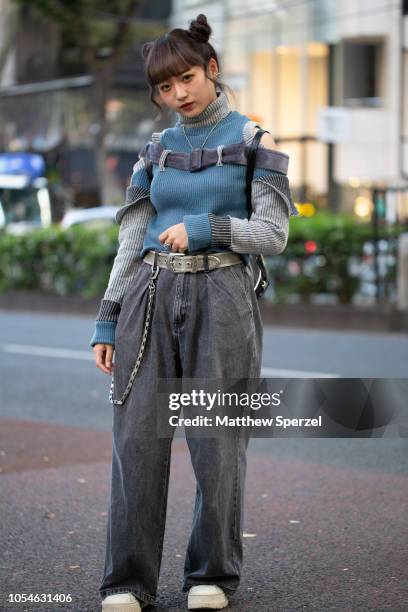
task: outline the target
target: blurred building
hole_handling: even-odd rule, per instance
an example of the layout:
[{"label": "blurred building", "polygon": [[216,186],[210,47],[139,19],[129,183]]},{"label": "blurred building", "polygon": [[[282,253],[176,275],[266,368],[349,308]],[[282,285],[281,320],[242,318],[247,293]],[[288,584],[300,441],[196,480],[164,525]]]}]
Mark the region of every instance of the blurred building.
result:
[{"label": "blurred building", "polygon": [[[297,203],[312,202],[319,207],[354,212],[363,218],[370,218],[373,207],[373,190],[382,188],[389,197],[388,211],[391,221],[397,208],[407,217],[406,192],[397,190],[408,182],[408,0],[370,0],[253,0],[250,4],[241,0],[202,1],[198,0],[146,1],[142,21],[168,23],[169,27],[185,27],[202,11],[213,28],[212,41],[220,56],[222,79],[234,89],[237,108],[258,121],[271,132],[281,149],[290,155],[290,180]],[[91,78],[85,71],[79,50],[68,45],[55,26],[36,16],[29,10],[18,13],[12,0],[0,0],[0,150],[31,150],[43,153],[62,170],[66,183],[72,186],[76,205],[95,205],[92,141],[98,128],[92,117]],[[138,45],[134,44],[117,74],[108,108],[109,124],[107,169],[112,177],[113,203],[119,203],[135,154],[154,130],[167,126],[152,122],[155,112],[148,97]]]},{"label": "blurred building", "polygon": [[[48,166],[71,191],[73,203],[77,206],[91,206],[99,204],[93,149],[93,140],[98,129],[93,111],[92,80],[83,63],[81,51],[63,36],[57,26],[30,10],[18,10],[12,0],[0,0],[0,151],[31,151],[43,154]],[[152,107],[144,77],[139,38],[130,48],[117,72],[108,105],[107,167],[113,204],[120,204],[139,150],[154,129],[161,128],[154,120],[157,111]],[[170,9],[170,0],[161,2],[145,3],[138,21],[141,31],[144,25],[166,24]],[[114,15],[106,14],[106,19],[115,19]]]},{"label": "blurred building", "polygon": [[[408,183],[408,0],[389,2],[382,0],[254,0],[250,3],[240,0],[225,0],[217,3],[192,0],[175,0],[170,21],[173,27],[186,27],[187,21],[203,12],[214,30],[213,43],[220,57],[222,77],[235,91],[238,110],[260,121],[263,127],[271,131],[280,148],[291,156],[290,179],[297,202],[313,201],[322,207],[355,212],[360,216],[370,218],[373,188],[394,188]],[[402,192],[401,211],[408,217],[408,201]]]}]

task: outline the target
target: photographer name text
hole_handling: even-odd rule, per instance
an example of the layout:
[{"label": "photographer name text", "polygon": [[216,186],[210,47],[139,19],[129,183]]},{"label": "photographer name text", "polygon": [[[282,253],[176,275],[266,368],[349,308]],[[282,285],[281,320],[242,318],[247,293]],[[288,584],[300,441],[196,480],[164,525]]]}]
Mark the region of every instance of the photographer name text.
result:
[{"label": "photographer name text", "polygon": [[172,415],[169,419],[169,425],[174,426],[197,427],[212,427],[216,426],[227,427],[280,427],[284,429],[291,427],[322,427],[322,416],[315,418],[289,418],[278,415],[276,417],[260,418],[254,418],[249,416],[237,417],[219,416],[211,417],[200,415],[190,418],[180,417],[176,415]]}]

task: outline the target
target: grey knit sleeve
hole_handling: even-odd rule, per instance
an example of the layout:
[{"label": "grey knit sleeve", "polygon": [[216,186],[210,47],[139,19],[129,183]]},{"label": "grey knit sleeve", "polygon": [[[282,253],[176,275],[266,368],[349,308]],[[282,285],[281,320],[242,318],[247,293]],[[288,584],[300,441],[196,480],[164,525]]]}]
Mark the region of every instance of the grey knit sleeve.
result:
[{"label": "grey knit sleeve", "polygon": [[[222,217],[209,213],[212,239],[211,246],[216,247],[225,246],[238,253],[270,255],[279,254],[285,249],[288,240],[289,230],[289,217],[299,215],[294,203],[291,194],[287,176],[277,172],[269,172],[252,180],[251,193],[252,213],[249,219],[244,219],[228,216]],[[244,139],[247,145],[251,143],[254,134],[253,129],[256,123],[250,120],[244,127]]]},{"label": "grey knit sleeve", "polygon": [[269,255],[280,254],[286,247],[289,231],[289,211],[285,201],[269,182],[270,178],[266,180],[255,179],[252,183],[252,201],[253,211],[249,220],[231,217],[231,250],[240,253]]},{"label": "grey knit sleeve", "polygon": [[140,198],[136,205],[128,205],[121,218],[118,241],[119,247],[111,271],[107,288],[104,295],[103,301],[113,302],[117,304],[121,304],[123,296],[136,274],[141,263],[140,252],[142,248],[145,233],[148,222],[155,213],[153,206],[148,196]]},{"label": "grey knit sleeve", "polygon": [[124,295],[138,272],[141,262],[140,254],[148,222],[155,215],[155,210],[150,200],[150,194],[146,188],[135,184],[134,176],[145,168],[143,158],[135,165],[131,183],[126,192],[126,204],[116,212],[116,221],[120,224],[118,240],[119,245],[110,274],[108,284],[101,302],[95,323],[95,331],[90,343],[91,347],[99,343],[114,344],[114,334]]},{"label": "grey knit sleeve", "polygon": [[286,247],[289,231],[289,211],[286,202],[275,189],[276,188],[265,180],[256,179],[252,184],[252,199],[253,211],[249,220],[229,216],[225,217],[219,217],[209,212],[212,237],[211,247],[226,246],[235,252],[245,254],[256,254],[269,255],[280,254]]}]

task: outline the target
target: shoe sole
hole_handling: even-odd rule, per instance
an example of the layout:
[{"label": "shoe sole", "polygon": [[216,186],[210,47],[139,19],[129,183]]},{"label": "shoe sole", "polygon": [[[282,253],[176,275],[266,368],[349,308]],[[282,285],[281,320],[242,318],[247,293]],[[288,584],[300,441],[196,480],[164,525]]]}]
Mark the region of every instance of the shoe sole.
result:
[{"label": "shoe sole", "polygon": [[132,602],[126,603],[108,603],[104,604],[102,603],[102,612],[141,612],[141,607],[136,605]]},{"label": "shoe sole", "polygon": [[228,600],[222,595],[188,595],[188,610],[201,609],[213,609],[215,610],[222,609],[228,606]]}]

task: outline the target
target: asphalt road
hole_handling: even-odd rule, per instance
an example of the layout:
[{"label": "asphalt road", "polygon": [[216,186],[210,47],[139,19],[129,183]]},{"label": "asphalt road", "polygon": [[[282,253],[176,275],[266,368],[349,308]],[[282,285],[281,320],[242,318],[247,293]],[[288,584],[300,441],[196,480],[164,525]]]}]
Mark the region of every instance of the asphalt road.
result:
[{"label": "asphalt road", "polygon": [[[110,378],[95,368],[89,342],[94,321],[89,317],[2,312],[0,316],[0,361],[2,388],[0,411],[1,518],[0,611],[100,611],[98,587],[103,565],[110,473],[112,408],[108,401]],[[408,597],[408,544],[406,526],[408,490],[407,439],[275,439],[252,439],[249,448],[244,531],[245,562],[241,585],[230,604],[231,612],[354,611],[406,612]],[[265,328],[263,374],[264,376],[408,378],[408,336],[396,334],[372,334]],[[195,483],[185,439],[174,439],[166,531],[156,611],[178,612],[186,609],[185,596],[180,589],[195,492]],[[13,593],[72,594],[72,603],[11,603],[8,596]]]}]

